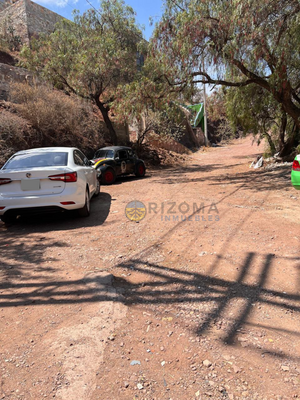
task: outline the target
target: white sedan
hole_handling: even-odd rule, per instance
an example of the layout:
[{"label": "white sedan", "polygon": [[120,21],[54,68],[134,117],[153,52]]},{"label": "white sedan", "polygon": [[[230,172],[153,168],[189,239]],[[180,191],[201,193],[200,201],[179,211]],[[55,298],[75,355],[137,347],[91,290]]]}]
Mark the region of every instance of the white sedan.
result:
[{"label": "white sedan", "polygon": [[39,148],[21,151],[13,155],[4,165],[0,170],[0,217],[3,222],[10,222],[15,219],[18,215],[26,214],[50,212],[78,209],[81,216],[88,216],[90,213],[90,200],[93,195],[97,196],[100,192],[99,173],[100,172],[91,167],[91,163],[84,155],[81,151],[76,148],[58,147],[50,147],[48,148]]}]

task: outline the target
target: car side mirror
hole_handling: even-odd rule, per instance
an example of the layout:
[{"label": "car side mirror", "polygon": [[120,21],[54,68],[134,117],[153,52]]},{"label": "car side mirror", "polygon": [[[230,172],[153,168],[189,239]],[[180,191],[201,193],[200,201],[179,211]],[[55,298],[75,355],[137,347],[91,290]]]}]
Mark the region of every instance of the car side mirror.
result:
[{"label": "car side mirror", "polygon": [[91,166],[95,165],[95,162],[93,160],[89,160],[89,161],[88,165]]}]

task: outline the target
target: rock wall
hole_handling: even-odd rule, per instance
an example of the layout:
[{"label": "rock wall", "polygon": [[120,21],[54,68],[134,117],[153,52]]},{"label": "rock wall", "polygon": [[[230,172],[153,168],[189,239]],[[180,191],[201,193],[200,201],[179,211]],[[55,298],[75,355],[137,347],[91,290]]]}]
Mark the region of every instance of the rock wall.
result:
[{"label": "rock wall", "polygon": [[4,10],[6,8],[15,2],[15,0],[0,0],[0,11]]},{"label": "rock wall", "polygon": [[12,65],[2,64],[0,62],[0,100],[8,100],[10,91],[10,84],[18,82],[26,82],[33,83],[34,79],[37,83],[37,78],[34,77],[32,73],[25,69],[11,66]]},{"label": "rock wall", "polygon": [[13,27],[15,31],[15,35],[20,36],[23,43],[28,43],[29,41],[27,22],[26,5],[26,0],[22,0],[10,5],[3,10],[0,14],[0,31],[2,35],[6,34],[9,27]]},{"label": "rock wall", "polygon": [[56,23],[58,23],[63,17],[49,10],[44,7],[32,2],[29,0],[19,0],[11,4],[2,0],[0,0],[0,32],[4,35],[10,25],[15,29],[15,34],[21,37],[22,43],[28,43],[33,36],[37,36],[41,33],[50,33],[54,31]]},{"label": "rock wall", "polygon": [[4,0],[0,0],[0,12],[5,8],[7,7],[7,2]]},{"label": "rock wall", "polygon": [[59,15],[40,5],[29,0],[20,0],[26,2],[27,24],[29,39],[33,37],[33,36],[37,36],[41,33],[52,33],[55,29],[55,25],[64,18]]}]

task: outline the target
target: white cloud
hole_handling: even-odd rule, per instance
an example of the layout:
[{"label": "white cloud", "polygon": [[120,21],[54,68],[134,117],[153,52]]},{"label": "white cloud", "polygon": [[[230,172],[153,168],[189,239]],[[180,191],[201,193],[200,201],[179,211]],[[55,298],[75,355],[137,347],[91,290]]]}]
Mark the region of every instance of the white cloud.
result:
[{"label": "white cloud", "polygon": [[36,1],[32,0],[35,2],[43,6],[48,7],[54,6],[58,7],[63,8],[67,6],[70,6],[71,8],[78,3],[78,0],[40,0]]}]

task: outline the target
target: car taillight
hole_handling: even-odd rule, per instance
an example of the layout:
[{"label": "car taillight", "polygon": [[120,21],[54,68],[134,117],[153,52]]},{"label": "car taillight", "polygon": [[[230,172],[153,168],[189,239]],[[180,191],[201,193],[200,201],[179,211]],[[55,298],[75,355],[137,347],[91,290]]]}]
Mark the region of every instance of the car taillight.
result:
[{"label": "car taillight", "polygon": [[13,181],[9,178],[0,178],[0,185],[8,184],[9,183]]},{"label": "car taillight", "polygon": [[48,176],[49,179],[53,181],[73,182],[77,182],[77,174],[76,172],[72,172],[72,173],[61,174]]},{"label": "car taillight", "polygon": [[296,171],[300,171],[300,165],[298,160],[294,160],[292,167],[292,170]]}]

